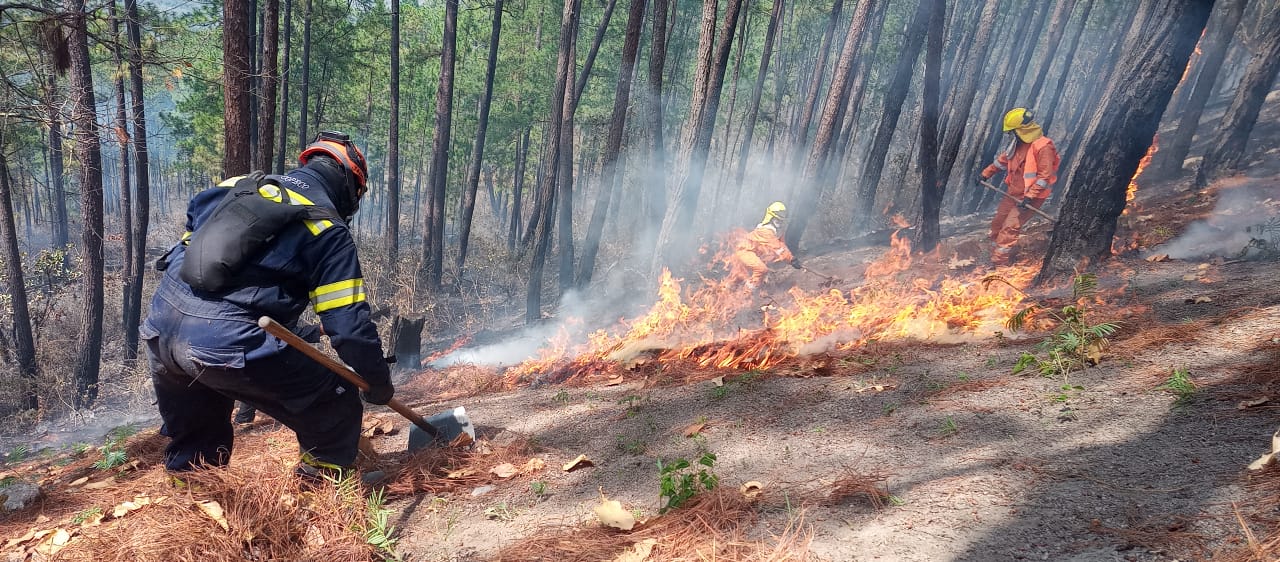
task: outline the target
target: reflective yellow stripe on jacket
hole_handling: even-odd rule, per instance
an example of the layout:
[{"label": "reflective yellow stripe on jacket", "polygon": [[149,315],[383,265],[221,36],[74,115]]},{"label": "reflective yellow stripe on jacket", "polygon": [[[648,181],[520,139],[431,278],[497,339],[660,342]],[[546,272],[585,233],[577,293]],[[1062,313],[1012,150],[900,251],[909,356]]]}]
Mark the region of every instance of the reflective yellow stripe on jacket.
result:
[{"label": "reflective yellow stripe on jacket", "polygon": [[366,297],[363,287],[363,278],[356,278],[322,285],[309,293],[315,312],[318,313],[364,301]]}]

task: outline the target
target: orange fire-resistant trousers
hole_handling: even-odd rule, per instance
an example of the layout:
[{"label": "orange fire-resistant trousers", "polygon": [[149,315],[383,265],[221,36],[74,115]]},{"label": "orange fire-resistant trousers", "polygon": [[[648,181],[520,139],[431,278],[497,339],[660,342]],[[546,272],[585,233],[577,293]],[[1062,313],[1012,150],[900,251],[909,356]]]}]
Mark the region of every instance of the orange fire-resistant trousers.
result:
[{"label": "orange fire-resistant trousers", "polygon": [[[1034,214],[1030,208],[1022,209],[1017,206],[1017,202],[1010,198],[1002,197],[992,222],[990,236],[995,246],[992,256],[993,263],[999,265],[1008,263],[1014,247],[1021,233],[1021,229]],[[1032,199],[1031,206],[1038,209],[1044,204],[1045,198]]]}]

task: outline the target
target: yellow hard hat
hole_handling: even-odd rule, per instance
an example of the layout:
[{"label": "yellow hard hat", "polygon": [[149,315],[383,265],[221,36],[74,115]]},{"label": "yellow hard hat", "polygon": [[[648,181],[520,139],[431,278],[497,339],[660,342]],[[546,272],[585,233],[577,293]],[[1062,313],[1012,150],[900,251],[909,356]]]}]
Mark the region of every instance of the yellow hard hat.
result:
[{"label": "yellow hard hat", "polygon": [[1035,117],[1034,112],[1028,109],[1019,107],[1009,111],[1004,115],[1003,122],[1003,131],[1008,132],[1033,123]]},{"label": "yellow hard hat", "polygon": [[763,224],[767,224],[775,219],[786,220],[786,207],[782,202],[776,201],[768,205],[764,218],[761,222]]}]

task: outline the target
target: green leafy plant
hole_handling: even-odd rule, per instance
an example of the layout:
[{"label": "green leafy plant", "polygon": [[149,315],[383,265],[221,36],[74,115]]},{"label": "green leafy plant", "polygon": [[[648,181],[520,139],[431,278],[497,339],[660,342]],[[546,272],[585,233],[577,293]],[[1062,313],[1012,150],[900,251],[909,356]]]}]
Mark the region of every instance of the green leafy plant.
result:
[{"label": "green leafy plant", "polygon": [[569,394],[567,390],[561,390],[551,398],[552,402],[563,404],[568,404],[571,399]]},{"label": "green leafy plant", "polygon": [[6,476],[0,480],[0,488],[4,488],[12,485],[18,482],[18,478],[15,476]]},{"label": "green leafy plant", "polygon": [[[372,492],[366,500],[366,516],[363,529],[363,533],[366,543],[376,548],[389,558],[399,560],[399,556],[395,551],[398,539],[394,537],[396,530],[389,522],[392,510],[385,506],[385,490],[379,489]],[[353,482],[358,481],[355,477],[344,479]]]},{"label": "green leafy plant", "polygon": [[124,450],[116,448],[116,443],[110,443],[102,448],[102,458],[93,463],[94,468],[102,470],[108,470],[122,465],[127,462],[127,454]]},{"label": "green leafy plant", "polygon": [[548,494],[547,490],[547,486],[545,482],[541,481],[532,481],[530,484],[530,489],[533,494],[539,498],[544,497]]},{"label": "green leafy plant", "polygon": [[947,416],[942,423],[939,429],[939,434],[944,437],[955,435],[959,430],[958,425],[952,417]]},{"label": "green leafy plant", "polygon": [[[1073,279],[1071,304],[1058,308],[1048,307],[1034,302],[1011,316],[1005,326],[1012,331],[1020,331],[1031,317],[1042,311],[1057,323],[1056,330],[1037,345],[1037,353],[1024,352],[1019,357],[1013,368],[1014,375],[1032,368],[1045,377],[1064,376],[1097,363],[1110,337],[1119,330],[1120,324],[1113,322],[1092,323],[1087,304],[1097,293],[1097,277],[1093,274],[1079,274]],[[999,276],[989,276],[983,279],[984,286],[995,282],[1010,283]]]},{"label": "green leafy plant", "polygon": [[1191,401],[1198,388],[1196,384],[1191,379],[1188,371],[1184,368],[1172,369],[1170,377],[1162,384],[1155,389],[1160,390],[1167,391],[1177,396],[1175,403],[1177,405],[1185,405]]},{"label": "green leafy plant", "polygon": [[712,470],[716,461],[716,456],[712,453],[705,453],[697,460],[697,466],[692,465],[687,459],[679,458],[665,464],[661,461],[657,462],[660,479],[660,503],[662,507],[659,514],[679,507],[698,493],[714,489],[718,483],[718,478]]},{"label": "green leafy plant", "polygon": [[619,451],[633,455],[641,455],[647,450],[647,446],[644,441],[637,438],[635,439],[626,439],[620,435],[616,439],[616,444]]},{"label": "green leafy plant", "polygon": [[91,520],[104,512],[100,507],[95,506],[83,510],[77,513],[71,520],[71,525],[80,525],[87,521]]},{"label": "green leafy plant", "polygon": [[18,445],[5,454],[5,463],[16,463],[24,461],[30,456],[31,450],[29,446],[25,445]]}]

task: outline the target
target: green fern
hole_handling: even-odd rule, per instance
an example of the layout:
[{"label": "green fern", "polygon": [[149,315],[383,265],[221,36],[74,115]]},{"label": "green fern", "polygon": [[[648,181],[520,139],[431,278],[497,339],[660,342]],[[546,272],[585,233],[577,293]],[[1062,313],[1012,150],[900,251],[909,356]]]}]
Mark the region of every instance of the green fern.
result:
[{"label": "green fern", "polygon": [[[1119,332],[1120,324],[1115,322],[1105,322],[1094,324],[1089,321],[1086,302],[1096,296],[1098,289],[1097,276],[1092,274],[1080,274],[1073,279],[1072,288],[1073,304],[1057,308],[1046,307],[1037,303],[1032,303],[1011,316],[1005,323],[1010,332],[1025,329],[1030,319],[1041,311],[1058,324],[1056,330],[1037,345],[1037,354],[1025,352],[1020,355],[1013,369],[1013,375],[1034,367],[1042,376],[1051,377],[1060,375],[1065,377],[1073,371],[1085,369],[1097,359],[1096,354],[1108,344],[1108,338]],[[988,276],[983,283],[1001,282],[1008,284],[1006,280],[997,276]]]}]

